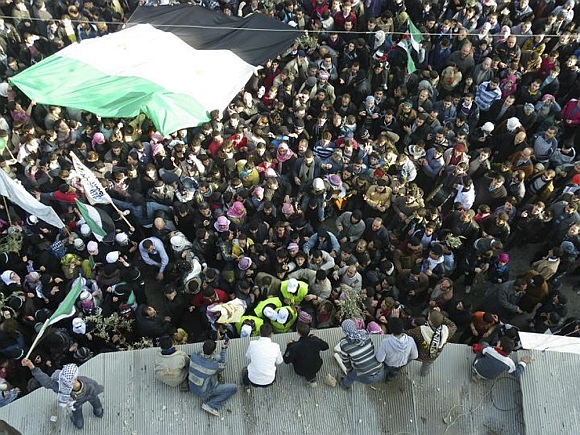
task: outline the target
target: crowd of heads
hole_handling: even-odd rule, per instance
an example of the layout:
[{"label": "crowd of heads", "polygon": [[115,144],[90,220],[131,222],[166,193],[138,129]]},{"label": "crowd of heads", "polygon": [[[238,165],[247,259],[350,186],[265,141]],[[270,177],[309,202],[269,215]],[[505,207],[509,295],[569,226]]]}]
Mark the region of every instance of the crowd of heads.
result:
[{"label": "crowd of heads", "polygon": [[[236,16],[265,12],[297,29],[297,42],[284,53],[266,63],[225,110],[212,110],[206,123],[163,136],[147,118],[105,119],[79,110],[36,104],[6,82],[0,84],[1,170],[59,213],[67,229],[60,231],[7,201],[0,211],[4,239],[0,262],[3,300],[0,345],[2,379],[25,390],[28,379],[15,362],[28,350],[35,335],[79,280],[83,288],[76,303],[77,315],[52,326],[32,353],[31,360],[48,373],[70,362],[82,363],[97,353],[157,344],[146,340],[169,335],[179,344],[214,337],[259,335],[262,324],[284,333],[303,323],[315,329],[337,326],[345,319],[356,318],[357,328],[385,335],[395,309],[406,330],[428,320],[441,322],[437,307],[460,327],[459,342],[482,340],[493,323],[498,335],[514,338],[513,314],[530,313],[527,330],[578,336],[578,320],[566,318],[566,296],[557,289],[561,278],[575,268],[580,245],[580,165],[576,157],[580,116],[578,65],[580,42],[574,1],[465,2],[331,1],[260,3],[252,2],[203,2],[202,6]],[[136,4],[85,1],[82,6],[17,0],[1,7],[5,17],[0,23],[1,74],[5,80],[71,43],[113,32]],[[75,199],[85,201],[82,184],[71,163],[70,152],[76,154],[101,182],[121,212],[99,205],[113,220],[105,238],[97,236],[75,207]],[[520,276],[511,271],[509,250],[532,243],[537,253],[533,266]],[[478,275],[484,276],[480,294],[468,296]],[[152,299],[147,283],[157,281],[158,297]],[[235,323],[226,321],[233,313],[243,318]],[[507,294],[512,306],[497,305]]]}]

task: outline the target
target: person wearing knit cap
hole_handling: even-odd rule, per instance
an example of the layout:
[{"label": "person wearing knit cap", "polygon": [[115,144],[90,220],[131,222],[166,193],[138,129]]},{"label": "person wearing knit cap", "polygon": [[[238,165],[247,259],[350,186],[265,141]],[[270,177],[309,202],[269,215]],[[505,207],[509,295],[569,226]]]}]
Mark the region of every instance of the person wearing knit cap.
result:
[{"label": "person wearing knit cap", "polygon": [[89,402],[93,409],[94,416],[102,419],[104,412],[102,404],[98,396],[104,391],[104,387],[94,380],[87,377],[78,375],[78,366],[74,364],[65,364],[61,370],[57,370],[50,376],[43,372],[40,368],[36,367],[30,359],[24,358],[21,362],[22,366],[28,367],[36,380],[45,388],[52,390],[58,394],[58,405],[72,410],[71,420],[77,429],[82,429],[84,425],[84,419],[82,411],[82,407],[84,403]]},{"label": "person wearing knit cap", "polygon": [[164,335],[158,339],[159,347],[155,354],[154,363],[155,377],[165,384],[171,387],[175,387],[180,386],[181,391],[186,392],[190,391],[187,378],[190,360],[188,355],[181,350],[177,350],[174,346],[173,340],[169,335]]},{"label": "person wearing knit cap", "polygon": [[342,363],[347,371],[347,376],[341,379],[340,386],[344,389],[350,389],[355,382],[360,382],[366,384],[373,384],[383,379],[384,374],[384,370],[382,365],[375,356],[375,348],[366,330],[358,328],[354,320],[347,319],[342,322],[341,326],[345,337],[340,341],[339,346],[340,350],[338,354]]},{"label": "person wearing knit cap", "polygon": [[298,317],[298,322],[301,323],[305,323],[309,325],[312,323],[312,317],[307,311],[301,310]]},{"label": "person wearing knit cap", "polygon": [[324,362],[320,356],[320,351],[325,351],[329,349],[328,343],[310,333],[310,327],[307,323],[299,322],[297,326],[297,332],[299,336],[298,341],[291,340],[288,344],[283,357],[285,364],[292,364],[296,374],[306,379],[310,387],[317,387],[316,376]]}]

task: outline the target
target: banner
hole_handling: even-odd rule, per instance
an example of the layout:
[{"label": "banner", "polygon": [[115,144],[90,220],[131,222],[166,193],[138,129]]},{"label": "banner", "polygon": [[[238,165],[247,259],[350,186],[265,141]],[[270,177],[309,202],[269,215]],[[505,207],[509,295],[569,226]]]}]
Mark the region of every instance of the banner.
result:
[{"label": "banner", "polygon": [[111,198],[93,172],[83,164],[75,154],[71,152],[70,154],[74,168],[81,180],[85,195],[88,200],[91,204],[108,204],[112,202]]},{"label": "banner", "polygon": [[64,224],[58,215],[52,207],[43,204],[35,198],[20,184],[9,177],[4,171],[0,169],[0,195],[4,196],[15,204],[19,206],[27,212],[37,217],[47,223],[60,229],[64,227]]}]

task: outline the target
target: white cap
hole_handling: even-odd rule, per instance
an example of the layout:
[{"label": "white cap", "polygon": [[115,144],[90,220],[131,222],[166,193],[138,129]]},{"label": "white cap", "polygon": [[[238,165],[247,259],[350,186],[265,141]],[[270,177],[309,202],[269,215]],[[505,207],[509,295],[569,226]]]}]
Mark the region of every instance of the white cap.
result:
[{"label": "white cap", "polygon": [[73,242],[74,247],[79,250],[84,250],[85,248],[85,244],[83,240],[79,238],[75,238]]},{"label": "white cap", "polygon": [[30,215],[26,220],[29,225],[36,225],[38,222],[38,217],[34,215]]},{"label": "white cap", "polygon": [[281,324],[285,324],[287,321],[289,316],[289,312],[287,308],[284,307],[280,309],[279,310],[277,314],[277,322]]},{"label": "white cap", "polygon": [[288,292],[292,293],[296,293],[299,285],[297,280],[293,278],[292,278],[288,280],[287,289]]},{"label": "white cap", "polygon": [[82,224],[80,228],[80,233],[85,236],[88,236],[91,232],[90,227],[86,224]]},{"label": "white cap", "polygon": [[186,244],[186,240],[184,236],[180,235],[173,235],[175,236],[171,237],[170,242],[172,246],[173,249],[177,251],[183,250]]},{"label": "white cap", "polygon": [[312,185],[314,190],[323,190],[325,189],[324,182],[321,178],[315,178]]},{"label": "white cap", "polygon": [[252,332],[252,327],[249,325],[248,324],[244,324],[241,328],[240,336],[241,338],[245,338],[250,336]]},{"label": "white cap", "polygon": [[482,127],[481,126],[482,131],[484,131],[488,133],[491,133],[494,129],[495,128],[493,123],[488,121],[489,122],[484,123]]},{"label": "white cap", "polygon": [[106,262],[110,264],[117,262],[120,256],[120,252],[118,251],[110,251],[106,256]]},{"label": "white cap", "polygon": [[117,234],[116,233],[115,239],[117,243],[122,244],[126,243],[128,240],[128,236],[125,232],[121,232]]},{"label": "white cap", "polygon": [[513,131],[521,126],[521,123],[517,117],[511,117],[513,118],[509,118],[506,123],[506,126],[509,131]]},{"label": "white cap", "polygon": [[264,316],[273,321],[276,320],[277,320],[277,315],[273,308],[268,306],[269,307],[265,307],[263,311]]}]

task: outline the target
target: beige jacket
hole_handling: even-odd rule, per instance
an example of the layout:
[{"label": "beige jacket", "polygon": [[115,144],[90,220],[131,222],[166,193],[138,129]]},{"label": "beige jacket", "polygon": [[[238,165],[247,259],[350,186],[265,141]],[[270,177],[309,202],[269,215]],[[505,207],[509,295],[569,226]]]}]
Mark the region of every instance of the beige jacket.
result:
[{"label": "beige jacket", "polygon": [[178,387],[187,377],[189,369],[189,364],[190,360],[188,355],[184,352],[180,350],[176,350],[172,355],[162,355],[161,350],[157,350],[154,361],[155,367],[155,377],[164,383],[172,387]]}]

